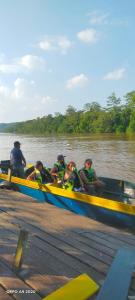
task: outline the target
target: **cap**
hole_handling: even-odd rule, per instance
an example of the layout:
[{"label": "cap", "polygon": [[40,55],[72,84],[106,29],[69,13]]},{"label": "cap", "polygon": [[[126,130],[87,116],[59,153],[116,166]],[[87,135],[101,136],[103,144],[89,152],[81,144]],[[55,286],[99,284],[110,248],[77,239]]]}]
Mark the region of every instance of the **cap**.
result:
[{"label": "cap", "polygon": [[65,156],[61,154],[62,155],[58,155],[57,158],[58,161],[63,160],[64,160]]}]

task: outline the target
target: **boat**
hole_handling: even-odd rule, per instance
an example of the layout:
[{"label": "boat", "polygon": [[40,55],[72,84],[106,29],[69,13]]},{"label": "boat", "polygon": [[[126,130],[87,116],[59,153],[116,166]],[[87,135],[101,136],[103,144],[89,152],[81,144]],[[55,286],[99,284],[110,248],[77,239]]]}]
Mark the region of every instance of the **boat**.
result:
[{"label": "boat", "polygon": [[[131,183],[126,181],[104,177],[100,177],[106,184],[106,188],[102,196],[95,196],[82,193],[78,192],[70,191],[60,188],[54,183],[50,184],[46,184],[40,185],[36,182],[11,176],[10,180],[10,184],[14,185],[18,190],[19,192],[30,196],[34,198],[40,202],[46,202],[54,205],[60,208],[69,210],[73,212],[96,220],[116,226],[120,226],[132,229],[135,229],[135,183]],[[9,183],[9,175],[5,173],[0,173],[0,185],[4,187],[4,182]]]}]

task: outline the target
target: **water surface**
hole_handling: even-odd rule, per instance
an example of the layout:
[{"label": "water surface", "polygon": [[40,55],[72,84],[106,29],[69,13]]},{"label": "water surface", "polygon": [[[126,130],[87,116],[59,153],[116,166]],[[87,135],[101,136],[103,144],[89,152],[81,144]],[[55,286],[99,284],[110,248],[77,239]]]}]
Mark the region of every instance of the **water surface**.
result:
[{"label": "water surface", "polygon": [[117,136],[110,134],[95,135],[81,136],[73,136],[51,137],[35,137],[31,136],[21,135],[8,134],[0,133],[0,160],[9,159],[9,154],[15,140],[19,140],[21,143],[21,148],[26,159],[27,163],[31,163],[37,160],[41,160],[45,164],[48,166],[52,166],[55,161],[58,154],[62,154],[66,155],[66,160],[67,162],[71,160],[76,161],[78,168],[82,168],[85,158],[92,158],[94,167],[98,175],[100,175],[115,178],[119,178],[130,181],[135,182],[135,136],[130,137],[124,136],[126,135]]}]

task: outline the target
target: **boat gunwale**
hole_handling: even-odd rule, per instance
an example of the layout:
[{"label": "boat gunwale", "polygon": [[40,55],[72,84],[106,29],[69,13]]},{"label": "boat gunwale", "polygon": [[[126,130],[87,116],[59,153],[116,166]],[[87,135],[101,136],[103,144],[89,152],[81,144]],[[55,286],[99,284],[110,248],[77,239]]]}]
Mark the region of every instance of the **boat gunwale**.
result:
[{"label": "boat gunwale", "polygon": [[[11,181],[13,183],[15,183],[24,186],[47,193],[48,193],[64,197],[65,198],[69,198],[69,200],[73,200],[88,204],[89,205],[97,206],[103,208],[128,215],[130,215],[135,216],[135,205],[131,204],[123,203],[119,201],[107,199],[108,198],[103,198],[86,194],[85,194],[78,192],[64,190],[51,184],[46,184],[42,185],[32,181],[12,176]],[[5,180],[9,179],[7,178],[9,177],[5,174],[0,174],[0,179]]]}]

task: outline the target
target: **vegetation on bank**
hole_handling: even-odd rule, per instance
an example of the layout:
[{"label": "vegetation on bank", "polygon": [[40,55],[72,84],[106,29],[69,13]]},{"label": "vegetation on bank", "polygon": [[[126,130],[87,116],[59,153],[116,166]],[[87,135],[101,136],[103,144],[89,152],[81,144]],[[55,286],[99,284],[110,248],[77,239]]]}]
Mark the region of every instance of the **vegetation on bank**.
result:
[{"label": "vegetation on bank", "polygon": [[11,124],[6,127],[4,131],[9,132],[31,134],[58,134],[62,134],[69,133],[67,134],[90,133],[135,133],[135,91],[131,91],[124,96],[124,101],[116,97],[115,93],[108,97],[106,107],[101,107],[99,103],[95,102],[87,103],[84,106],[82,110],[77,110],[72,106],[68,106],[65,114],[64,115],[58,112],[54,116],[50,114],[41,118],[34,119],[28,121]]}]

